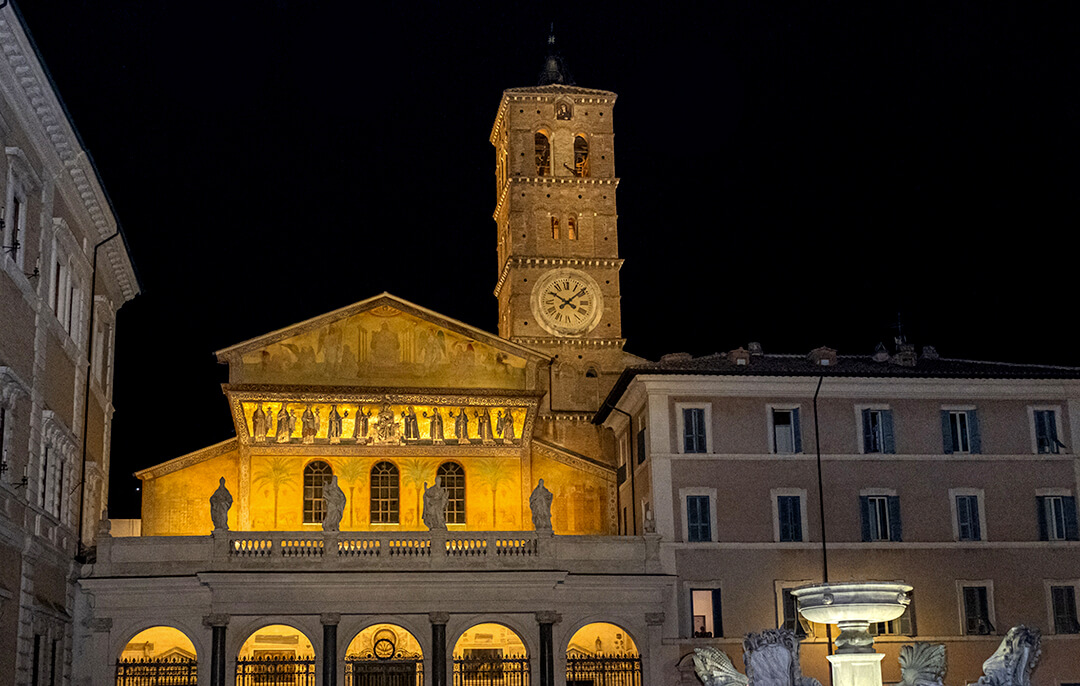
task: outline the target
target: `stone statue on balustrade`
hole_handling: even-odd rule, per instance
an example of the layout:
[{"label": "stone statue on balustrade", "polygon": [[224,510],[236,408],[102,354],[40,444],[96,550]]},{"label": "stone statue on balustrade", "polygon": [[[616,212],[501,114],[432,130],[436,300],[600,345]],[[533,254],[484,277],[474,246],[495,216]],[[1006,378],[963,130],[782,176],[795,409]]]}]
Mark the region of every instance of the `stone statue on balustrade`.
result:
[{"label": "stone statue on balustrade", "polygon": [[996,651],[983,664],[984,675],[977,681],[977,686],[1031,686],[1030,675],[1036,666],[1041,655],[1041,632],[1036,628],[1028,628],[1022,624],[1010,629]]},{"label": "stone statue on balustrade", "polygon": [[259,403],[252,415],[252,437],[255,442],[265,442],[268,430],[267,423],[267,417],[263,409],[262,403]]},{"label": "stone statue on balustrade", "polygon": [[233,498],[225,485],[225,477],[220,477],[219,486],[211,496],[209,500],[213,525],[216,532],[218,530],[225,531],[229,530],[228,521],[228,513],[233,503]]},{"label": "stone statue on balustrade", "polygon": [[705,686],[747,686],[749,679],[735,668],[730,658],[722,651],[713,647],[695,648],[693,660],[696,674]]},{"label": "stone statue on balustrade", "polygon": [[424,485],[422,520],[430,531],[445,531],[447,528],[445,520],[445,512],[449,497],[446,489],[441,486],[442,477],[437,477],[435,484],[429,488],[426,481]]},{"label": "stone statue on balustrade", "polygon": [[551,513],[551,508],[553,500],[553,493],[545,487],[543,479],[540,479],[537,486],[530,496],[529,501],[534,529],[538,532],[552,532]]},{"label": "stone statue on balustrade", "polygon": [[919,643],[902,646],[899,656],[899,662],[901,669],[901,680],[897,686],[942,686],[946,668],[946,650],[944,644]]},{"label": "stone statue on balustrade", "polygon": [[323,498],[326,504],[326,511],[323,523],[323,530],[327,532],[337,532],[340,528],[340,524],[346,505],[346,496],[338,484],[337,475],[333,475],[323,486]]},{"label": "stone statue on balustrade", "polygon": [[744,639],[744,661],[749,686],[822,686],[815,678],[802,676],[799,656],[800,641],[793,631],[786,629],[769,629],[758,633],[747,634]]}]

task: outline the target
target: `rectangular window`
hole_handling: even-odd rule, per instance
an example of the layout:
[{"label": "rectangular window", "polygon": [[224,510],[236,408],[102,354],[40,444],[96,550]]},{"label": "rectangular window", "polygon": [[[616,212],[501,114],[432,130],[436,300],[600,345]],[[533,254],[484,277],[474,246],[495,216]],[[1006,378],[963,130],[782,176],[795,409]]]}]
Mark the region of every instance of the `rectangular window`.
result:
[{"label": "rectangular window", "polygon": [[982,540],[980,521],[979,498],[975,495],[959,495],[955,497],[958,541],[978,541]]},{"label": "rectangular window", "polygon": [[899,503],[899,498],[891,495],[860,496],[860,508],[861,512],[863,541],[902,541]]},{"label": "rectangular window", "polygon": [[981,442],[977,414],[974,409],[955,410],[943,409],[941,413],[942,427],[943,453],[948,454],[958,453],[969,454],[981,454]]},{"label": "rectangular window", "polygon": [[989,608],[989,592],[987,586],[964,586],[962,590],[964,610],[965,634],[970,635],[985,635],[992,634],[995,630],[991,622]]},{"label": "rectangular window", "polygon": [[1075,634],[1080,633],[1080,623],[1077,616],[1076,593],[1075,587],[1071,585],[1064,586],[1050,586],[1055,634]]},{"label": "rectangular window", "polygon": [[46,508],[46,503],[49,468],[49,447],[47,444],[44,449],[41,473],[40,492],[39,503],[43,510]]},{"label": "rectangular window", "polygon": [[1040,540],[1058,541],[1067,540],[1080,540],[1078,533],[1076,504],[1074,497],[1061,495],[1059,496],[1043,496],[1037,497],[1037,510]]},{"label": "rectangular window", "polygon": [[959,412],[950,412],[950,430],[953,452],[968,453],[970,448],[970,442],[968,430],[967,412],[957,411]]},{"label": "rectangular window", "polygon": [[22,235],[22,201],[17,194],[13,196],[12,205],[12,218],[11,241],[8,245],[12,259],[18,264],[21,264],[21,256],[20,252]]},{"label": "rectangular window", "polygon": [[721,604],[721,589],[693,589],[691,593],[691,607],[693,622],[693,637],[698,638],[706,638],[719,637],[723,635]]},{"label": "rectangular window", "polygon": [[1035,427],[1036,452],[1040,454],[1057,454],[1063,445],[1058,438],[1056,416],[1055,410],[1034,410],[1033,415]]},{"label": "rectangular window", "polygon": [[868,633],[873,636],[889,635],[912,636],[916,636],[915,621],[915,605],[913,595],[909,594],[911,600],[900,618],[887,622],[870,623]]},{"label": "rectangular window", "polygon": [[638,464],[642,464],[646,458],[646,443],[645,428],[642,426],[637,435],[637,449],[638,453],[637,460]]},{"label": "rectangular window", "polygon": [[707,452],[705,417],[705,408],[683,408],[683,440],[685,453],[703,453]]},{"label": "rectangular window", "polygon": [[802,526],[801,497],[793,495],[782,495],[777,497],[777,505],[779,532],[779,542],[799,542],[803,541]]},{"label": "rectangular window", "polygon": [[62,283],[63,267],[61,263],[58,260],[55,265],[53,292],[52,303],[52,309],[55,315],[59,316],[59,312],[60,296]]},{"label": "rectangular window", "polygon": [[773,449],[775,454],[793,454],[801,452],[801,433],[799,423],[799,409],[771,409]]},{"label": "rectangular window", "polygon": [[782,609],[783,623],[782,628],[793,631],[798,638],[805,638],[807,633],[799,615],[797,607],[797,599],[792,595],[791,589],[785,588],[782,591]]},{"label": "rectangular window", "polygon": [[33,641],[33,657],[31,681],[32,686],[39,686],[41,682],[40,679],[40,670],[42,655],[41,656],[42,642],[42,636],[35,633]]},{"label": "rectangular window", "polygon": [[862,409],[862,422],[863,454],[890,454],[895,453],[895,442],[893,430],[892,410],[884,409]]},{"label": "rectangular window", "polygon": [[688,542],[707,542],[712,540],[711,533],[709,496],[686,496],[687,510]]}]

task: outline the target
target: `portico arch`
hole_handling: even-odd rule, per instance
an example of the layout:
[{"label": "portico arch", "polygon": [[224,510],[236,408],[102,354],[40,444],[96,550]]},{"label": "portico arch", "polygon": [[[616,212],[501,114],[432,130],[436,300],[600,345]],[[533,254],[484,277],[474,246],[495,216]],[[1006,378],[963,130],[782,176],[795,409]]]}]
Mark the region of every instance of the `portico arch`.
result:
[{"label": "portico arch", "polygon": [[472,625],[460,634],[453,649],[453,671],[455,683],[484,683],[515,685],[529,683],[531,672],[529,655],[524,641],[519,633],[504,623],[485,622]]},{"label": "portico arch", "polygon": [[179,686],[195,686],[197,682],[198,656],[194,643],[186,633],[172,626],[160,625],[144,629],[135,634],[124,646],[117,657],[115,676],[115,686],[126,686],[138,684],[175,684]]},{"label": "portico arch", "polygon": [[412,686],[424,686],[424,657],[421,642],[407,629],[397,624],[382,622],[371,624],[356,634],[345,650],[345,684],[349,686],[371,683],[388,683]]},{"label": "portico arch", "polygon": [[566,682],[568,686],[575,686],[579,684],[612,683],[640,686],[642,682],[642,667],[641,656],[636,643],[628,631],[619,625],[608,622],[592,622],[579,628],[569,639],[566,650]]},{"label": "portico arch", "polygon": [[250,634],[241,646],[237,654],[235,675],[237,686],[253,686],[264,683],[289,683],[298,686],[314,686],[316,668],[314,647],[309,637],[301,630],[286,624],[270,624],[261,627]]}]

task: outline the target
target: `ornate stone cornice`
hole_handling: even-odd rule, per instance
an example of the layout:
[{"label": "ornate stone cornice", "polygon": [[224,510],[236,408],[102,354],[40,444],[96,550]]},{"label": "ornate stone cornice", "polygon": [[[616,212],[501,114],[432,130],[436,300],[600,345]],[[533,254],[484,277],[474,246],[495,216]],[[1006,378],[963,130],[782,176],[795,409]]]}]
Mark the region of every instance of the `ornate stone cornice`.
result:
[{"label": "ornate stone cornice", "polygon": [[[505,282],[512,268],[551,268],[560,267],[620,269],[624,262],[622,258],[575,258],[538,256],[532,257],[509,256],[503,266],[493,294],[498,297]],[[513,341],[528,340],[518,337],[513,337]]]},{"label": "ornate stone cornice", "polygon": [[605,481],[614,482],[616,478],[615,468],[604,465],[593,460],[539,440],[535,439],[532,444],[533,452],[544,457],[587,473],[599,477]]},{"label": "ornate stone cornice", "polygon": [[221,455],[237,449],[239,441],[234,437],[221,442],[140,471],[136,472],[135,476],[142,480],[160,477],[175,472],[192,465]]},{"label": "ornate stone cornice", "polygon": [[514,88],[505,90],[488,140],[494,145],[501,132],[507,110],[511,102],[525,102],[549,103],[559,99],[569,97],[576,104],[601,104],[614,105],[618,96],[614,92],[598,89],[592,89],[560,84],[554,84],[547,86]]}]

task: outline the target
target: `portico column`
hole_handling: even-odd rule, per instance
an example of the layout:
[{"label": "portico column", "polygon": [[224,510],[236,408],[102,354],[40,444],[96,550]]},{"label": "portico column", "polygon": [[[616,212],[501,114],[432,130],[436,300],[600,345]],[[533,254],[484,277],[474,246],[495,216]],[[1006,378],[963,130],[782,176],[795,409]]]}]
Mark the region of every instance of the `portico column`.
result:
[{"label": "portico column", "polygon": [[555,681],[553,638],[553,626],[561,621],[561,615],[552,611],[543,611],[535,614],[540,630],[540,686],[554,686]]},{"label": "portico column", "polygon": [[432,626],[431,662],[432,682],[433,686],[446,686],[447,682],[446,664],[447,660],[446,649],[446,626],[450,617],[449,613],[443,612],[433,612],[428,615]]},{"label": "portico column", "polygon": [[212,644],[210,674],[210,680],[211,686],[225,686],[226,682],[226,628],[229,622],[230,616],[226,614],[211,614],[203,617],[203,625],[212,628]]},{"label": "portico column", "polygon": [[340,613],[325,613],[320,616],[320,620],[323,627],[322,672],[321,686],[337,686],[337,627],[340,621]]}]

